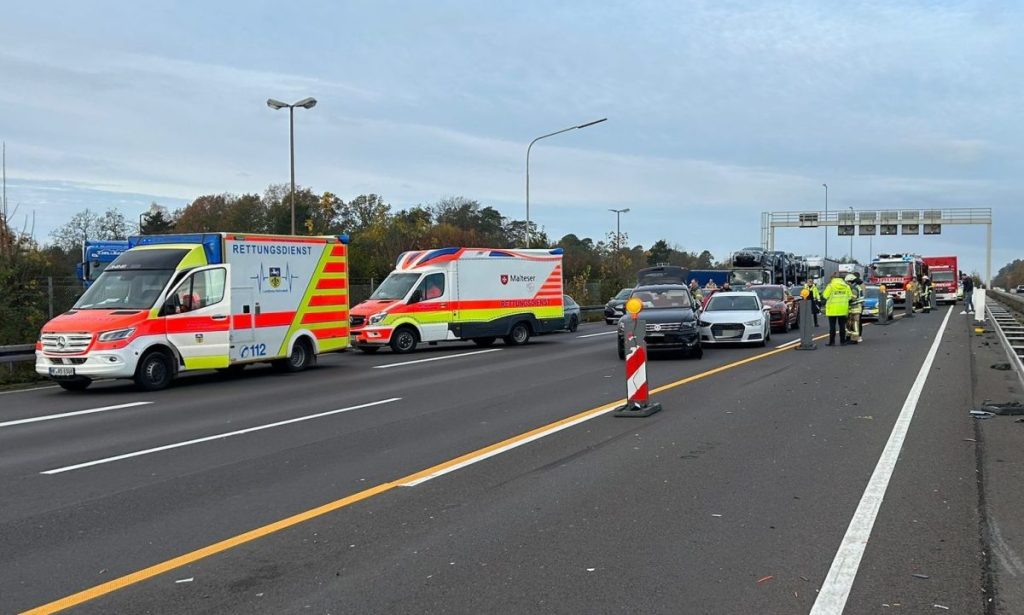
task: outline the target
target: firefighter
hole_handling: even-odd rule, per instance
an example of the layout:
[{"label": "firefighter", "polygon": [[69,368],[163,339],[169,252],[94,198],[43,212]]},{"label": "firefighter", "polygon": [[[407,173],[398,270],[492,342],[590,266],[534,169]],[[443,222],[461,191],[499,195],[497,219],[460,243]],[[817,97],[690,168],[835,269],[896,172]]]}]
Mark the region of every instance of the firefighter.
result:
[{"label": "firefighter", "polygon": [[925,313],[931,313],[931,302],[932,284],[929,276],[925,275],[922,277],[921,292],[922,311]]},{"label": "firefighter", "polygon": [[845,276],[845,280],[851,289],[850,306],[847,322],[848,330],[848,338],[851,343],[859,343],[861,339],[861,318],[864,298],[862,283],[858,275],[852,273]]},{"label": "firefighter", "polygon": [[821,293],[816,285],[812,280],[808,279],[805,283],[805,287],[808,291],[808,303],[812,311],[813,319],[815,328],[819,326],[818,317],[820,313],[822,300]]},{"label": "firefighter", "polygon": [[829,339],[828,346],[834,346],[837,329],[839,334],[840,345],[848,344],[846,332],[846,322],[850,307],[851,291],[850,286],[842,279],[842,274],[837,272],[822,293],[825,300],[825,312],[829,322]]},{"label": "firefighter", "polygon": [[703,294],[698,283],[696,279],[691,279],[689,288],[692,296],[694,300],[697,305],[701,305],[703,302]]}]

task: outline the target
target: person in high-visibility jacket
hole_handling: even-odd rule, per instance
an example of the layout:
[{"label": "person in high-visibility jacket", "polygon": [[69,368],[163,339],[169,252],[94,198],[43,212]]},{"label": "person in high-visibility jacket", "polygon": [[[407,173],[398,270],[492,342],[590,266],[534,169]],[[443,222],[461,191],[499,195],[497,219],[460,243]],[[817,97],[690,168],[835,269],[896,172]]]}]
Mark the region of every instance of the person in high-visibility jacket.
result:
[{"label": "person in high-visibility jacket", "polygon": [[851,343],[859,343],[861,339],[861,318],[864,299],[863,286],[859,277],[857,274],[847,274],[845,280],[851,289],[850,307],[847,322],[848,334],[848,338]]},{"label": "person in high-visibility jacket", "polygon": [[805,283],[805,287],[809,293],[807,303],[812,311],[813,319],[815,328],[819,326],[818,317],[820,310],[822,299],[821,293],[817,286],[812,280],[808,279]]},{"label": "person in high-visibility jacket", "polygon": [[829,322],[829,341],[827,345],[834,346],[837,329],[841,345],[847,344],[846,325],[846,320],[849,313],[850,301],[852,294],[850,287],[843,279],[841,273],[836,273],[830,282],[825,288],[822,294],[826,302],[825,307],[825,313]]},{"label": "person in high-visibility jacket", "polygon": [[921,300],[923,313],[931,313],[932,285],[929,276],[925,275],[922,277],[921,290]]}]

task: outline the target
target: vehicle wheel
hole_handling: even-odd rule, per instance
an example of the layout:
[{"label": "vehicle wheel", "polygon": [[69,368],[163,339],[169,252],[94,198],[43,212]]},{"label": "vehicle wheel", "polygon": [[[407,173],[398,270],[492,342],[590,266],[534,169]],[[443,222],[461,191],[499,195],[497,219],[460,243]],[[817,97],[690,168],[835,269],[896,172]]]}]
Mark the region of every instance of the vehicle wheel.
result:
[{"label": "vehicle wheel", "polygon": [[407,327],[403,327],[394,332],[391,338],[390,346],[393,352],[400,354],[405,354],[414,351],[418,342],[415,332],[411,329]]},{"label": "vehicle wheel", "polygon": [[218,368],[217,372],[222,374],[226,376],[236,376],[240,374],[245,369],[246,365],[244,364],[235,364],[229,366],[225,368]]},{"label": "vehicle wheel", "polygon": [[612,319],[605,318],[605,321],[606,325],[611,325],[615,324],[615,321]]},{"label": "vehicle wheel", "polygon": [[302,371],[315,365],[316,359],[309,341],[304,338],[300,338],[293,344],[291,352],[288,358],[272,362],[272,365],[278,370],[291,373]]},{"label": "vehicle wheel", "polygon": [[573,315],[570,320],[568,328],[568,332],[575,332],[578,330],[579,322],[577,316]]},{"label": "vehicle wheel", "polygon": [[703,350],[701,346],[699,346],[690,352],[690,357],[698,360],[703,357]]},{"label": "vehicle wheel", "polygon": [[619,338],[617,345],[617,355],[620,360],[625,360],[625,352],[623,339]]},{"label": "vehicle wheel", "polygon": [[530,338],[530,329],[526,322],[517,322],[512,328],[509,334],[503,338],[504,342],[509,345],[517,346],[526,344]]},{"label": "vehicle wheel", "polygon": [[799,329],[800,321],[800,314],[799,309],[796,313],[796,317],[795,321],[792,325],[792,329]]},{"label": "vehicle wheel", "polygon": [[479,347],[485,348],[493,345],[496,340],[496,337],[483,337],[479,338],[472,338],[473,343]]},{"label": "vehicle wheel", "polygon": [[77,378],[65,380],[60,380],[56,381],[59,386],[68,391],[82,391],[89,387],[92,381],[89,377],[78,377]]},{"label": "vehicle wheel", "polygon": [[378,346],[360,345],[356,347],[362,352],[368,354],[372,354],[377,352],[381,348]]},{"label": "vehicle wheel", "polygon": [[173,378],[174,372],[171,356],[162,351],[152,351],[144,356],[138,365],[134,379],[136,386],[145,391],[156,391],[167,387]]},{"label": "vehicle wheel", "polygon": [[782,334],[783,333],[788,333],[791,329],[788,313],[784,319]]}]

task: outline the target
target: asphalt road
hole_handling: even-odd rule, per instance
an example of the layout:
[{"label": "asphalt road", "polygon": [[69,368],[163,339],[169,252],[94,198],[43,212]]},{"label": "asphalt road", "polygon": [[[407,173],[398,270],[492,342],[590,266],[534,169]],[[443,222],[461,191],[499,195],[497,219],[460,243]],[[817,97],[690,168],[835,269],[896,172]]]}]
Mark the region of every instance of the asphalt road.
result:
[{"label": "asphalt road", "polygon": [[[647,365],[650,383],[665,410],[647,419],[616,418],[604,411],[624,395],[623,364],[615,356],[613,327],[600,324],[537,339],[524,348],[443,345],[410,355],[344,353],[323,357],[315,370],[285,376],[257,367],[232,380],[208,373],[183,377],[168,391],[141,394],[122,382],[101,382],[79,395],[52,388],[0,394],[0,612],[18,612],[75,595],[76,613],[293,612],[809,613],[819,596],[848,595],[844,612],[987,612],[990,588],[980,512],[975,426],[965,416],[973,397],[968,328],[958,315],[941,311],[866,330],[864,344],[803,352],[772,347],[797,338],[797,333],[774,336],[768,348],[707,348],[702,361],[655,355]],[[880,459],[890,464],[891,480],[878,483]],[[889,441],[903,429],[907,435],[900,448]],[[819,599],[817,613],[838,612]]]}]

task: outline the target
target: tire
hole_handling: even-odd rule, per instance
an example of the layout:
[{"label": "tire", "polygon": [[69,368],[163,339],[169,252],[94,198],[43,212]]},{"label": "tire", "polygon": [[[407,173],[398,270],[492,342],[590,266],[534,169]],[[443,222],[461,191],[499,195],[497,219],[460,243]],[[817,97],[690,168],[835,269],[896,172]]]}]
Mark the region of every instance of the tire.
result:
[{"label": "tire", "polygon": [[530,336],[531,334],[529,326],[525,321],[518,322],[511,328],[510,333],[502,338],[507,345],[514,346],[519,346],[524,345],[529,342]]},{"label": "tire", "polygon": [[612,319],[605,318],[605,321],[606,325],[611,325],[615,324],[615,321]]},{"label": "tire", "polygon": [[476,346],[483,348],[489,347],[493,345],[496,340],[496,337],[481,337],[479,338],[473,338],[472,341]]},{"label": "tire", "polygon": [[579,322],[577,316],[573,315],[570,320],[568,328],[568,332],[575,332],[578,330]]},{"label": "tire", "polygon": [[296,340],[287,359],[281,359],[273,361],[272,364],[276,369],[283,372],[292,373],[303,371],[315,364],[316,359],[309,341],[304,337]]},{"label": "tire", "polygon": [[617,355],[620,360],[625,360],[625,352],[623,339],[619,338],[617,345]]},{"label": "tire", "polygon": [[377,352],[381,348],[378,346],[360,345],[356,347],[362,352],[368,354],[372,354]]},{"label": "tire", "polygon": [[414,330],[408,327],[401,327],[393,333],[389,344],[393,352],[400,354],[405,354],[413,352],[418,344],[418,340]]},{"label": "tire", "polygon": [[703,356],[703,351],[702,346],[698,346],[698,347],[694,349],[689,351],[687,355],[690,358],[700,360]]},{"label": "tire", "polygon": [[139,363],[134,378],[135,386],[144,391],[155,391],[167,388],[174,376],[174,369],[173,360],[166,352],[158,350],[145,354]]},{"label": "tire", "polygon": [[75,377],[77,378],[65,380],[58,380],[56,381],[59,386],[65,390],[70,391],[83,391],[91,385],[92,380],[87,377]]},{"label": "tire", "polygon": [[791,329],[791,327],[788,314],[787,313],[784,319],[783,329],[782,333],[789,333]]},{"label": "tire", "polygon": [[796,313],[796,318],[794,323],[791,328],[795,330],[800,328],[800,312],[799,309]]}]

